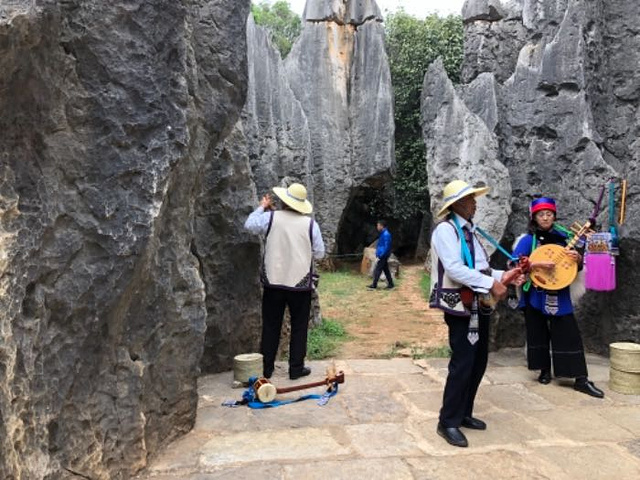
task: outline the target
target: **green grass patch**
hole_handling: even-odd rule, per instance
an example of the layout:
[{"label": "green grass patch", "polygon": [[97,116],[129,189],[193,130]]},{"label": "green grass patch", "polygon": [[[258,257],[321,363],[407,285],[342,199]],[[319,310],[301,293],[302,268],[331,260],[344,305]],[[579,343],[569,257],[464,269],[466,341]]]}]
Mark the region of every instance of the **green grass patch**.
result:
[{"label": "green grass patch", "polygon": [[448,346],[444,345],[436,347],[430,347],[426,348],[418,346],[412,345],[410,343],[402,341],[397,341],[391,345],[388,351],[378,356],[377,358],[388,359],[399,357],[408,357],[407,352],[401,352],[404,350],[410,349],[410,354],[412,359],[441,358],[449,358],[451,354],[451,350]]},{"label": "green grass patch", "polygon": [[448,345],[443,345],[436,347],[424,348],[412,347],[412,359],[437,358],[449,358],[451,355],[451,351]]},{"label": "green grass patch", "polygon": [[320,296],[339,297],[343,298],[357,295],[362,291],[363,285],[366,285],[365,277],[350,271],[340,271],[336,272],[320,272],[319,292]]},{"label": "green grass patch", "polygon": [[430,282],[431,284],[430,276],[428,273],[423,271],[420,278],[419,285],[423,296],[427,301],[429,300],[430,292]]},{"label": "green grass patch", "polygon": [[312,360],[319,360],[331,357],[341,343],[348,339],[347,334],[342,324],[336,321],[325,319],[320,325],[311,329],[308,334],[307,353],[307,357]]}]

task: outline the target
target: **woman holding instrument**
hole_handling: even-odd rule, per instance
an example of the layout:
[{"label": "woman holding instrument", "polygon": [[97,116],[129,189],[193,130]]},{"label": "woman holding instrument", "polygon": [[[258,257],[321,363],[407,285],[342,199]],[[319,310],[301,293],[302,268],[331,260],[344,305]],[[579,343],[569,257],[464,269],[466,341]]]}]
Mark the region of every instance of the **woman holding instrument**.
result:
[{"label": "woman holding instrument", "polygon": [[[570,295],[570,286],[557,290],[546,290],[535,285],[530,280],[523,285],[519,306],[524,312],[527,340],[527,351],[528,369],[541,371],[537,381],[543,384],[551,383],[551,356],[553,360],[553,369],[556,377],[575,378],[574,389],[597,398],[603,398],[605,394],[589,380],[581,335],[573,311],[573,307]],[[529,233],[519,239],[513,253],[516,257],[529,257],[536,248],[546,244],[567,245],[569,239],[567,231],[555,225],[556,213],[556,204],[553,198],[542,197],[533,200],[530,205]],[[577,250],[567,250],[565,260],[576,262],[582,269],[582,257]]]}]

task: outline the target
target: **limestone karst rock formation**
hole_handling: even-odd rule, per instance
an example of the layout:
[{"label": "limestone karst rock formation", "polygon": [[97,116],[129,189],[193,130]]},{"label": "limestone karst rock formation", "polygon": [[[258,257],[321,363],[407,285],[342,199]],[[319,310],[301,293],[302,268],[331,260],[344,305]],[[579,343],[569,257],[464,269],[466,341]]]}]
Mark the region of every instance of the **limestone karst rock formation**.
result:
[{"label": "limestone karst rock formation", "polygon": [[329,251],[334,250],[341,223],[348,223],[350,203],[365,188],[380,188],[389,177],[394,166],[394,135],[393,98],[389,66],[384,47],[384,30],[379,9],[374,0],[307,0],[303,32],[284,61],[287,79],[307,118],[311,142],[311,169],[316,217],[322,228]]},{"label": "limestone karst rock formation", "polygon": [[[427,166],[431,206],[431,210],[435,215],[443,204],[442,191],[445,185],[454,179],[462,179],[473,185],[485,185],[492,188],[487,195],[479,198],[475,219],[479,224],[484,225],[491,235],[500,237],[507,223],[510,208],[511,186],[507,169],[498,159],[498,143],[491,129],[491,115],[487,114],[485,119],[481,114],[477,114],[467,107],[455,90],[444,69],[443,62],[439,59],[431,64],[425,76],[422,98],[422,123],[426,146]],[[487,113],[495,109],[495,96],[492,82],[484,82],[483,87],[473,91],[479,98],[488,101]],[[488,245],[488,251],[493,252],[494,246]]]},{"label": "limestone karst rock formation", "polygon": [[[639,128],[640,74],[637,68],[640,43],[635,27],[640,21],[640,4],[633,0],[604,1],[564,0],[467,0],[463,8],[465,27],[465,55],[460,99],[464,99],[462,110],[469,109],[485,119],[493,117],[492,109],[487,109],[487,87],[476,90],[475,84],[490,77],[496,101],[495,118],[489,121],[493,140],[498,147],[497,158],[508,170],[513,194],[509,222],[500,237],[508,244],[526,228],[528,203],[536,192],[553,196],[558,200],[560,222],[587,221],[602,185],[609,177],[628,178],[629,184],[627,223],[621,232],[621,254],[618,258],[618,289],[613,293],[589,292],[580,303],[579,315],[585,341],[590,348],[606,353],[608,342],[619,340],[640,340],[640,328],[637,320],[638,298],[633,291],[638,275],[632,267],[636,260],[639,207],[634,205],[638,181],[637,133]],[[517,315],[503,311],[495,336],[496,346],[522,342],[522,329],[518,319],[511,322],[506,317]],[[437,128],[426,128],[425,142],[434,144],[452,141]],[[439,115],[453,115],[450,107]],[[444,122],[446,117],[436,116],[434,122]],[[598,218],[607,226],[606,213]],[[458,147],[443,145],[442,149]]]},{"label": "limestone karst rock formation", "polygon": [[307,117],[300,103],[291,89],[279,51],[270,42],[268,33],[264,28],[256,26],[251,15],[247,25],[247,38],[249,77],[247,99],[242,116],[243,128],[246,136],[248,153],[259,198],[273,187],[279,185],[282,179],[288,177],[307,185],[309,199],[314,200],[313,189],[314,185],[311,166],[311,140]]},{"label": "limestone karst rock formation", "polygon": [[[68,0],[52,1],[13,0],[0,3],[0,371],[0,479],[128,478],[146,464],[148,455],[193,426],[197,399],[196,382],[203,348],[206,316],[212,301],[227,294],[221,276],[260,255],[258,241],[231,231],[238,227],[235,208],[249,209],[254,200],[246,154],[222,143],[237,122],[245,100],[247,80],[245,29],[250,0],[147,1],[137,0]],[[254,278],[235,277],[235,294],[257,291],[257,272]],[[211,252],[219,256],[203,267],[200,259]],[[235,264],[221,253],[221,247],[236,260]],[[212,238],[196,239],[197,231]]]}]

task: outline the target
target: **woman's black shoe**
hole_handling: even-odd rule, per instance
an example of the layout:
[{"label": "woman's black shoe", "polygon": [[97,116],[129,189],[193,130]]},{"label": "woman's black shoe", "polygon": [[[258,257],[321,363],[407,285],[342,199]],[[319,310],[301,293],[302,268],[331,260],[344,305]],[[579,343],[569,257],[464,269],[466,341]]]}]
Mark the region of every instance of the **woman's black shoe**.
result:
[{"label": "woman's black shoe", "polygon": [[551,374],[550,370],[542,370],[538,378],[539,383],[544,384],[549,384],[551,381]]},{"label": "woman's black shoe", "polygon": [[594,383],[585,378],[577,379],[574,384],[574,389],[581,392],[597,398],[604,398],[604,392],[595,386]]}]

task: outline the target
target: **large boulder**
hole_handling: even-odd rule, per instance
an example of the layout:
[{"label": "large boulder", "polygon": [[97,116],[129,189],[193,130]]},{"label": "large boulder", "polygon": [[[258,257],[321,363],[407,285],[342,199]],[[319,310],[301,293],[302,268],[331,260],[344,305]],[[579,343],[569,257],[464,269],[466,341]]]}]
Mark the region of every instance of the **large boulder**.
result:
[{"label": "large boulder", "polygon": [[[498,158],[498,140],[492,131],[494,121],[489,113],[483,116],[472,112],[458,94],[446,74],[442,61],[438,59],[430,65],[425,76],[422,92],[422,125],[426,149],[428,179],[432,213],[437,214],[443,203],[442,191],[445,185],[451,181],[458,179],[466,181],[472,185],[484,185],[492,188],[487,195],[478,198],[478,205],[475,219],[489,234],[498,239],[502,238],[510,210],[511,188],[508,171]],[[495,99],[492,80],[482,84],[486,87],[471,88],[481,99]],[[495,106],[488,105],[481,110],[488,112],[495,110]],[[487,248],[491,253],[495,248],[489,244]]]},{"label": "large boulder", "polygon": [[[77,0],[39,2],[16,0],[0,6],[0,306],[0,477],[37,479],[94,478],[130,478],[163,445],[189,430],[195,421],[197,397],[196,385],[203,348],[209,291],[196,253],[196,201],[212,176],[221,182],[222,174],[206,174],[209,164],[229,161],[217,148],[237,121],[245,100],[247,77],[245,31],[249,0],[183,1]],[[257,245],[241,236],[224,240],[235,255],[257,255]],[[207,234],[220,239],[233,224],[231,219],[222,223],[212,222]],[[249,282],[233,274],[227,281]]]},{"label": "large boulder", "polygon": [[279,51],[271,43],[268,32],[263,28],[255,25],[251,15],[247,25],[247,36],[249,79],[247,98],[242,115],[243,130],[246,137],[247,149],[256,186],[259,197],[271,191],[271,187],[280,185],[282,179],[288,177],[304,184],[307,188],[310,201],[314,201],[313,181],[311,163],[311,140],[307,117],[300,103],[296,98],[290,86]]},{"label": "large boulder", "polygon": [[360,190],[367,187],[380,188],[389,179],[394,163],[394,136],[393,99],[390,71],[384,45],[384,31],[376,1],[330,0],[307,2],[303,32],[284,62],[290,86],[306,114],[311,138],[311,158],[315,213],[323,232],[329,252],[334,250],[342,218],[347,216],[351,199],[357,196]]}]

